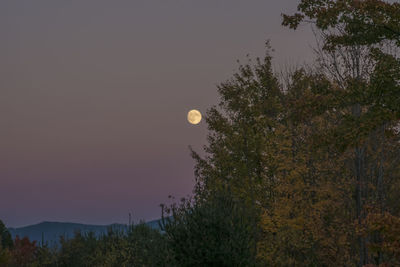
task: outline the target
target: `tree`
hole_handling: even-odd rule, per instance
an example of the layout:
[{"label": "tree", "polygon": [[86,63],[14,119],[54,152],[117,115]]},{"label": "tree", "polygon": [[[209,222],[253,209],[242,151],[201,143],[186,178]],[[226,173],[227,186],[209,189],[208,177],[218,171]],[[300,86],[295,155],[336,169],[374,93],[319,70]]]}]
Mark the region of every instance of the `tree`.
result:
[{"label": "tree", "polygon": [[63,237],[60,237],[61,248],[59,253],[58,260],[60,266],[95,266],[99,261],[102,262],[102,258],[97,256],[98,243],[95,234],[92,232],[86,233],[76,232],[74,238],[68,240]]},{"label": "tree", "polygon": [[167,254],[166,243],[163,235],[157,229],[152,229],[146,225],[141,223],[136,225],[130,225],[127,230],[120,231],[110,228],[106,234],[98,237],[92,232],[82,234],[78,231],[73,238],[68,240],[61,238],[61,247],[59,251],[55,253],[57,266],[164,266],[167,259]]},{"label": "tree", "polygon": [[[387,183],[397,176],[387,170],[395,170],[397,165],[388,165],[386,155],[392,153],[387,151],[387,143],[391,143],[391,148],[396,147],[396,130],[400,117],[400,62],[396,50],[400,45],[400,4],[376,0],[357,1],[353,0],[344,0],[340,1],[328,0],[319,1],[303,0],[298,7],[299,12],[292,16],[284,15],[283,24],[295,29],[302,21],[312,22],[320,31],[322,46],[319,54],[320,66],[326,76],[331,78],[333,86],[331,90],[324,92],[323,96],[330,100],[321,112],[331,111],[344,114],[343,118],[339,124],[331,129],[332,134],[329,138],[343,147],[343,151],[347,148],[353,148],[356,217],[358,224],[362,225],[368,216],[368,207],[372,205],[378,207],[381,213],[387,210],[394,210],[387,202],[389,195],[387,189],[391,186]],[[379,243],[382,237],[365,236],[359,236],[359,266],[363,266],[371,261],[367,245],[375,238]],[[383,255],[379,255],[375,261],[378,264],[382,263]]]},{"label": "tree", "polygon": [[228,186],[233,194],[252,204],[257,204],[255,196],[262,192],[265,198],[272,197],[272,192],[273,179],[270,175],[273,168],[265,169],[269,158],[264,155],[267,151],[268,136],[272,134],[279,119],[279,113],[282,108],[281,99],[282,95],[277,78],[273,74],[271,64],[271,57],[268,50],[266,57],[262,60],[258,58],[254,67],[249,64],[239,66],[239,72],[234,74],[232,79],[218,86],[218,90],[221,100],[218,107],[212,107],[207,113],[206,119],[210,133],[208,137],[208,146],[204,148],[207,155],[204,159],[192,150],[192,154],[196,162],[197,194],[203,193],[207,194]]},{"label": "tree", "polygon": [[270,48],[268,44],[266,56],[262,59],[258,58],[253,66],[251,60],[247,64],[239,66],[238,72],[234,74],[233,78],[218,86],[218,92],[220,96],[220,102],[218,106],[213,107],[207,112],[206,121],[210,132],[208,136],[208,144],[205,148],[206,156],[201,158],[196,152],[192,151],[192,155],[196,162],[195,171],[196,175],[195,202],[201,203],[210,199],[216,201],[213,196],[218,195],[222,192],[229,193],[235,201],[241,201],[253,215],[253,224],[251,236],[253,247],[252,252],[257,250],[256,244],[261,236],[261,231],[258,223],[262,213],[262,209],[271,204],[274,194],[275,179],[274,174],[275,169],[273,155],[270,150],[275,144],[272,138],[281,118],[283,94],[278,81],[273,73],[271,63]]},{"label": "tree", "polygon": [[11,255],[9,250],[13,247],[13,241],[10,233],[1,220],[0,221],[0,265],[5,265],[9,264]]},{"label": "tree", "polygon": [[42,244],[42,245],[38,247],[35,253],[35,258],[33,262],[31,263],[30,267],[49,267],[58,266],[57,261],[57,256],[58,256],[56,247],[50,247],[46,244]]},{"label": "tree", "polygon": [[139,223],[131,226],[125,238],[126,239],[127,259],[127,266],[168,266],[167,264],[169,260],[169,247],[168,249],[165,236],[161,233],[159,229],[153,229],[149,226],[143,223]]},{"label": "tree", "polygon": [[14,243],[13,249],[10,251],[11,257],[11,261],[10,266],[16,266],[20,267],[31,266],[35,259],[37,250],[36,241],[32,241],[32,242],[26,237],[20,239],[19,236],[16,236]]},{"label": "tree", "polygon": [[13,244],[13,241],[10,233],[6,227],[5,227],[4,223],[0,220],[0,247],[4,249],[7,249],[12,248]]},{"label": "tree", "polygon": [[168,208],[164,206],[163,213],[162,229],[165,233],[166,238],[171,257],[168,265],[175,266],[254,266],[257,264],[255,246],[253,237],[255,216],[242,201],[233,197],[226,191],[221,191],[217,193],[215,191],[212,196],[206,200],[182,200],[180,205],[175,204]]},{"label": "tree", "polygon": [[322,147],[317,136],[336,124],[339,118],[333,114],[325,114],[318,116],[309,116],[313,113],[318,113],[325,101],[318,93],[330,87],[330,83],[325,77],[306,73],[303,69],[292,74],[284,97],[285,109],[281,116],[282,122],[277,129],[274,138],[276,145],[272,152],[277,166],[275,176],[277,183],[275,190],[275,197],[270,206],[265,208],[261,223],[263,231],[263,238],[259,243],[259,257],[272,266],[349,266],[354,262],[351,252],[352,243],[351,214],[352,210],[348,207],[351,200],[351,193],[347,178],[348,172],[346,167],[348,154],[341,155],[336,147]]}]

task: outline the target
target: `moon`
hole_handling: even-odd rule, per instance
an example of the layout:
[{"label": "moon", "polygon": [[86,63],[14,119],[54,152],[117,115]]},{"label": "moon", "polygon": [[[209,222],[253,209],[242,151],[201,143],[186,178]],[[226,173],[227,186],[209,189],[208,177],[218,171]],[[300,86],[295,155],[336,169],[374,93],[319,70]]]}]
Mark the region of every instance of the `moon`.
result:
[{"label": "moon", "polygon": [[202,117],[201,113],[197,110],[193,109],[188,112],[187,118],[189,123],[193,124],[197,125],[196,124],[200,123],[200,122],[202,118]]}]

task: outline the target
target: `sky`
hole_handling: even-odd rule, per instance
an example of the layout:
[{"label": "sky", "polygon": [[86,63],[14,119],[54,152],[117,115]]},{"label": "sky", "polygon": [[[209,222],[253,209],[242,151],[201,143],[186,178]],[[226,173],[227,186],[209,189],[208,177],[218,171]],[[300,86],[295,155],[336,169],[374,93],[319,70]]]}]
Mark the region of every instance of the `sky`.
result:
[{"label": "sky", "polygon": [[244,62],[248,53],[251,57],[264,56],[266,42],[269,38],[274,49],[274,68],[278,71],[288,65],[298,65],[312,58],[313,35],[306,25],[295,32],[281,26],[281,13],[294,13],[297,0],[72,0],[68,1],[40,0],[2,0],[0,6],[0,218],[7,226],[18,227],[46,221],[60,221],[96,224],[127,223],[130,212],[135,221],[156,219],[161,216],[160,203],[168,203],[169,194],[179,198],[191,194],[194,183],[193,163],[188,148],[189,144],[198,152],[206,143],[207,127],[203,120],[199,125],[191,125],[186,121],[187,112],[194,108],[203,112],[219,101],[215,86],[230,78],[237,68],[237,60]]}]

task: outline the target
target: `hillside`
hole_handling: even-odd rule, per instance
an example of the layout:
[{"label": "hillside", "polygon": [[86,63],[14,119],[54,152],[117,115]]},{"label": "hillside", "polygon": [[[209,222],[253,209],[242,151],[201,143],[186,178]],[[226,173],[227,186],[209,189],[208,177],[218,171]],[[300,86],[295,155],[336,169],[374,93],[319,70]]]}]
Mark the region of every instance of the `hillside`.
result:
[{"label": "hillside", "polygon": [[[14,238],[18,235],[20,238],[27,237],[31,240],[35,240],[39,244],[46,243],[50,246],[54,246],[59,244],[60,236],[64,236],[66,239],[73,237],[75,232],[79,231],[82,233],[94,232],[98,236],[107,233],[108,229],[112,229],[118,231],[126,231],[128,226],[124,224],[98,225],[92,225],[75,223],[59,222],[44,222],[36,224],[17,228],[9,228],[9,230],[13,238]],[[159,228],[158,221],[159,220],[156,220],[145,223],[151,227],[157,229]]]}]

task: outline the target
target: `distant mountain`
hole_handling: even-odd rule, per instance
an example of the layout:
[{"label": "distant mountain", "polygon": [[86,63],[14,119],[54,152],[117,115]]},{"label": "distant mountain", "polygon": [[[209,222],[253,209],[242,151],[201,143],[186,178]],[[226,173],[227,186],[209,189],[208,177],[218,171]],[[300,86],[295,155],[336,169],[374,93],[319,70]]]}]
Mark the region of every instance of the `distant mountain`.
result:
[{"label": "distant mountain", "polygon": [[[32,241],[36,240],[38,244],[46,243],[50,246],[55,246],[59,244],[60,236],[64,236],[67,239],[74,237],[75,232],[79,231],[82,233],[94,232],[96,236],[100,236],[107,233],[108,229],[112,228],[113,230],[120,231],[126,231],[128,226],[124,224],[98,225],[93,225],[73,223],[55,222],[43,222],[38,224],[23,227],[15,228],[8,228],[13,238],[14,238],[18,235],[20,238],[27,237]],[[145,223],[152,228],[157,229],[159,228],[159,220],[156,220]]]}]

